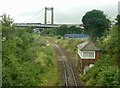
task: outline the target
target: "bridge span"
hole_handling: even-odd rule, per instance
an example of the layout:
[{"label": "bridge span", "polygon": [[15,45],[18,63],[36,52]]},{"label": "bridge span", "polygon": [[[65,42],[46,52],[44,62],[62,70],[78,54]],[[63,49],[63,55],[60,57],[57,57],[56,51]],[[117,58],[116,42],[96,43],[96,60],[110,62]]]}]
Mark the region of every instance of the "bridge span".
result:
[{"label": "bridge span", "polygon": [[53,24],[47,24],[35,23],[15,23],[15,26],[18,27],[26,27],[39,28],[57,28],[61,25]]},{"label": "bridge span", "polygon": [[81,24],[48,24],[34,23],[15,23],[15,26],[18,27],[26,27],[39,28],[57,28],[61,26],[62,25],[67,25],[69,27],[73,26],[82,28],[83,27],[79,25]]}]

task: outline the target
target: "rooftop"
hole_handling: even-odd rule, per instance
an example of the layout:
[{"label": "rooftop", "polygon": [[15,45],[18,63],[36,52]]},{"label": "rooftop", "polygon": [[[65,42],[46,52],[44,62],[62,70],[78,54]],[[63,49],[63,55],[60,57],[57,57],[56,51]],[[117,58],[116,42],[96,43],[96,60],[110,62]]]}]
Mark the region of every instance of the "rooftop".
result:
[{"label": "rooftop", "polygon": [[91,42],[87,42],[89,41],[82,43],[76,46],[82,51],[100,51],[101,50],[95,43]]}]

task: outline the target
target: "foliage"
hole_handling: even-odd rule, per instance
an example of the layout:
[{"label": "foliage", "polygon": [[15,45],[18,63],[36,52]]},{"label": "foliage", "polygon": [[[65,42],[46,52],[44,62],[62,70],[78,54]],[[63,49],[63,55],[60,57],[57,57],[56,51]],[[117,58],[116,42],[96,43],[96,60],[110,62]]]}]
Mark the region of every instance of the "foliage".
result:
[{"label": "foliage", "polygon": [[54,36],[56,36],[57,32],[55,28],[48,28],[50,29],[46,29],[40,34],[45,35],[47,35],[51,37]]},{"label": "foliage", "polygon": [[82,80],[87,83],[88,86],[96,86],[94,85],[101,86],[118,86],[119,84],[119,67],[118,69],[119,61],[118,54],[119,50],[118,52],[118,47],[120,47],[120,45],[118,43],[118,30],[119,30],[118,26],[114,26],[110,29],[109,34],[107,38],[100,38],[102,39],[98,41],[100,42],[98,43],[101,48],[103,49],[100,60],[96,62],[94,67],[90,69],[86,75],[82,76]]},{"label": "foliage", "polygon": [[78,28],[74,26],[67,27],[69,26],[66,25],[61,25],[59,28],[55,29],[49,29],[45,30],[40,34],[50,36],[52,37],[57,35],[64,36],[64,34],[78,34],[82,33],[82,29]]},{"label": "foliage", "polygon": [[116,58],[116,61],[119,61],[117,60],[118,58],[119,47],[120,47],[118,40],[119,42],[118,38],[119,40],[119,27],[118,26],[114,26],[110,29],[109,34],[106,38],[101,38],[101,40],[99,42],[100,47],[103,49],[103,53],[105,53],[111,56],[112,57]]},{"label": "foliage", "polygon": [[61,36],[59,35],[58,34],[57,39],[61,39]]},{"label": "foliage", "polygon": [[118,79],[119,71],[117,67],[115,66],[106,66],[108,67],[105,66],[104,70],[103,68],[101,72],[99,72],[98,77],[99,80],[97,80],[97,85],[108,86],[115,86],[119,84]]},{"label": "foliage", "polygon": [[[120,52],[119,49],[120,46],[118,42],[119,40],[119,28],[120,30],[119,26],[115,25],[107,32],[107,36],[101,36],[101,38],[95,43],[98,43],[99,47],[101,47],[102,51],[101,52],[101,57],[95,64],[95,66],[94,66],[90,69],[86,75],[81,74],[80,77],[85,84],[85,85],[90,86],[113,86],[113,88],[119,86],[120,79],[119,74],[119,67],[118,67],[120,63],[119,56],[120,56],[119,53]],[[56,41],[63,46],[69,53],[72,58],[74,58],[77,52],[77,50],[76,45],[83,42],[82,40],[72,39],[60,39]]]},{"label": "foliage", "polygon": [[57,35],[59,35],[64,36],[64,35],[67,31],[68,30],[68,26],[66,25],[61,25],[57,30]]},{"label": "foliage", "polygon": [[8,27],[12,26],[12,24],[14,20],[10,18],[10,15],[4,14],[2,16],[2,23],[3,27],[6,26],[4,27]]},{"label": "foliage", "polygon": [[96,41],[97,37],[100,38],[103,34],[105,31],[106,30],[110,27],[110,22],[108,18],[107,20],[107,16],[102,12],[104,11],[97,10],[93,10],[88,12],[83,16],[82,21],[83,23],[85,28],[85,32],[91,37],[91,40]]},{"label": "foliage", "polygon": [[116,25],[120,26],[120,15],[117,15],[116,20],[117,21]]},{"label": "foliage", "polygon": [[63,36],[65,35],[63,34],[78,34],[82,33],[82,29],[80,28],[76,28],[78,27],[72,26],[68,27],[67,25],[61,25],[57,30],[57,34]]},{"label": "foliage", "polygon": [[[47,40],[43,38],[38,36],[33,33],[32,32],[30,28],[16,28],[9,25],[8,24],[6,28],[3,24],[4,31],[5,29],[4,33],[7,38],[7,39],[2,42],[2,48],[3,46],[2,53],[2,78],[3,76],[2,83],[3,87],[6,86],[40,86],[43,82],[44,84],[45,80],[42,80],[49,74],[46,74],[47,72],[51,74],[52,73],[57,75],[54,78],[56,79],[54,83],[50,85],[56,85],[56,82],[60,82],[58,81],[59,79],[57,69],[56,62],[54,59],[56,58],[55,53],[50,44],[48,47]],[[12,37],[10,38],[6,36],[10,36],[13,33]],[[48,70],[52,69],[53,67],[53,71],[52,72]],[[50,78],[45,78],[49,81],[50,81]],[[8,18],[5,19],[8,20]],[[11,31],[12,29],[13,31],[13,32]]]},{"label": "foliage", "polygon": [[14,26],[12,26],[13,22],[13,19],[10,18],[10,15],[7,16],[7,14],[3,14],[2,19],[1,23],[2,21],[2,36],[7,39],[11,39],[12,37],[12,35],[13,37],[15,33]]},{"label": "foliage", "polygon": [[85,40],[78,39],[74,39],[70,38],[72,39],[61,39],[57,40],[57,43],[61,44],[66,50],[69,54],[70,52],[72,56],[73,54],[73,56],[77,53],[77,49],[76,46],[81,43],[85,41]]}]

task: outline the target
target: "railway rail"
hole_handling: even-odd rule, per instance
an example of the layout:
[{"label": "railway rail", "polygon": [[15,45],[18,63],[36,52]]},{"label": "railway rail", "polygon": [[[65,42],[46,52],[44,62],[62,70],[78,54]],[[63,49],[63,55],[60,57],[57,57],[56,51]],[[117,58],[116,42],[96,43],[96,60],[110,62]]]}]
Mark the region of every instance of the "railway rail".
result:
[{"label": "railway rail", "polygon": [[62,63],[64,71],[64,73],[65,85],[66,87],[71,86],[77,86],[76,78],[75,77],[74,72],[70,63],[69,60],[67,61],[63,61]]},{"label": "railway rail", "polygon": [[71,87],[72,86],[77,87],[77,82],[75,76],[74,71],[71,64],[70,59],[66,54],[64,50],[63,51],[63,47],[62,49],[61,46],[51,40],[48,40],[51,42],[55,49],[58,54],[57,54],[59,58],[60,62],[61,60],[63,70],[64,78],[64,86],[67,88]]}]

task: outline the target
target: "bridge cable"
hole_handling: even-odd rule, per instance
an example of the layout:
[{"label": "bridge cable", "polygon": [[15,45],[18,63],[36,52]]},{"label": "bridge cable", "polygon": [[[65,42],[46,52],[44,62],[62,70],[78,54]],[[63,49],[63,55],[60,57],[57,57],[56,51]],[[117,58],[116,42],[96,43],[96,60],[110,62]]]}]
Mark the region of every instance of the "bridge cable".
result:
[{"label": "bridge cable", "polygon": [[42,9],[30,18],[24,22],[27,22],[31,20],[41,13],[44,9],[43,7]]}]

